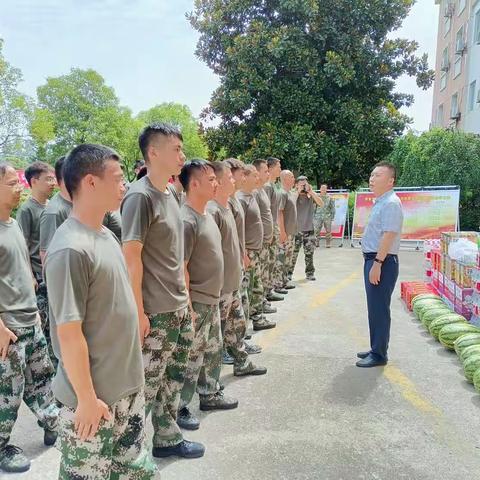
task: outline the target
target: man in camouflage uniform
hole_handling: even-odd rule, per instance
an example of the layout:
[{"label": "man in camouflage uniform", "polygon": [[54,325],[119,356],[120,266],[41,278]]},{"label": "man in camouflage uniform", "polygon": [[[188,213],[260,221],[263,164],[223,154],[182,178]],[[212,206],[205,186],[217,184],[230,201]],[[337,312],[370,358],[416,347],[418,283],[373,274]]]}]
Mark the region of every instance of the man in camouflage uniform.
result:
[{"label": "man in camouflage uniform", "polygon": [[313,259],[316,243],[313,224],[313,220],[315,205],[323,206],[323,201],[315,193],[309,184],[306,176],[301,176],[297,178],[297,214],[298,232],[295,237],[295,245],[290,274],[293,274],[300,248],[303,246],[305,255],[305,273],[307,280],[315,281],[315,271]]},{"label": "man in camouflage uniform", "polygon": [[296,287],[291,281],[290,272],[293,257],[295,237],[298,228],[297,223],[296,198],[296,193],[291,191],[295,183],[295,179],[293,173],[288,170],[281,171],[281,188],[280,193],[278,222],[280,231],[280,240],[279,253],[277,259],[277,267],[280,272],[279,283],[285,289],[291,289]]},{"label": "man in camouflage uniform", "polygon": [[331,232],[332,222],[335,216],[335,201],[327,193],[328,186],[326,184],[322,184],[320,188],[320,197],[324,203],[323,207],[316,206],[314,217],[314,229],[317,246],[319,246],[322,228],[326,229],[325,230],[326,248],[330,248],[331,246],[332,233]]},{"label": "man in camouflage uniform", "polygon": [[273,224],[273,238],[269,248],[270,255],[268,264],[269,276],[269,282],[267,286],[267,292],[266,299],[269,301],[278,301],[283,299],[283,296],[289,292],[281,286],[281,271],[277,264],[279,250],[280,230],[278,222],[279,205],[280,191],[274,186],[281,173],[281,164],[280,160],[274,157],[268,157],[267,163],[269,174],[269,181],[265,184],[263,188],[267,195],[270,201]]},{"label": "man in camouflage uniform", "polygon": [[[181,395],[180,410],[186,409],[191,402],[196,390],[199,394],[201,411],[235,409],[238,405],[238,400],[225,396],[220,387],[220,378],[223,346],[219,305],[224,278],[224,265],[221,234],[212,216],[206,209],[207,203],[214,198],[217,185],[215,173],[209,162],[198,159],[186,163],[180,174],[180,180],[186,192],[186,200],[180,211],[184,226],[184,250],[185,271],[191,306],[191,313],[194,320],[195,334]],[[181,416],[188,416],[192,413],[183,411]]]},{"label": "man in camouflage uniform", "polygon": [[255,166],[251,165],[245,165],[245,181],[241,189],[236,195],[245,213],[245,241],[248,260],[247,274],[249,275],[248,290],[248,294],[250,309],[250,320],[252,321],[254,330],[261,330],[274,328],[276,323],[270,322],[262,315],[263,307],[263,296],[264,292],[262,258],[265,258],[263,245],[264,231],[260,208],[254,195],[259,186],[259,174]]},{"label": "man in camouflage uniform", "polygon": [[[234,217],[237,229],[242,262],[242,279],[240,287],[240,291],[242,310],[246,323],[246,332],[244,338],[251,337],[248,332],[250,315],[250,311],[248,294],[249,278],[248,267],[250,261],[247,254],[245,235],[245,212],[240,202],[235,194],[242,189],[245,182],[245,164],[237,159],[230,158],[223,161],[229,169],[230,168],[235,184],[235,189],[228,201],[228,205]],[[245,342],[245,347],[248,354],[258,354],[262,350],[260,346],[250,343]]]},{"label": "man in camouflage uniform", "polygon": [[218,184],[214,199],[207,204],[207,209],[212,215],[219,229],[222,239],[222,248],[224,263],[224,278],[220,301],[220,311],[224,348],[233,359],[234,371],[234,376],[257,375],[262,375],[266,373],[266,368],[255,366],[249,358],[244,341],[247,325],[242,306],[240,292],[239,292],[242,274],[242,262],[236,224],[233,214],[229,207],[229,197],[235,190],[235,183],[230,169],[224,163],[216,162],[212,164],[214,169]]},{"label": "man in camouflage uniform", "polygon": [[42,331],[35,296],[34,284],[27,245],[17,222],[10,217],[12,210],[18,205],[22,188],[15,170],[7,163],[0,163],[0,385],[0,470],[7,472],[26,472],[30,467],[30,462],[23,454],[21,448],[8,444],[18,413],[22,399],[38,419],[45,429],[44,440],[45,445],[53,445],[58,437],[56,432],[58,412],[51,389],[51,381],[54,374],[54,368],[49,358],[46,341]]},{"label": "man in camouflage uniform", "polygon": [[46,297],[46,290],[43,281],[42,263],[40,257],[40,217],[56,184],[54,173],[52,167],[43,162],[34,162],[25,169],[25,177],[31,189],[31,195],[19,208],[16,215],[16,219],[21,229],[26,241],[29,251],[32,268],[37,284],[37,303],[43,329],[47,328],[48,318],[48,303]]},{"label": "man in camouflage uniform", "polygon": [[155,477],[157,469],[145,447],[144,375],[136,309],[128,274],[120,244],[116,236],[101,224],[106,211],[118,209],[125,188],[119,156],[111,149],[98,145],[84,144],[76,147],[69,153],[64,164],[64,181],[73,202],[73,212],[55,232],[45,257],[45,279],[49,292],[52,343],[59,362],[53,386],[54,394],[62,406],[60,413],[60,445],[61,457],[59,479],[87,478],[93,480],[123,478],[149,480]]},{"label": "man in camouflage uniform", "polygon": [[194,335],[191,315],[189,311],[183,258],[184,248],[183,226],[178,203],[173,194],[167,188],[169,178],[180,173],[185,160],[181,133],[177,128],[164,124],[154,124],[145,128],[140,135],[139,145],[148,167],[148,174],[131,185],[122,205],[123,246],[138,312],[140,335],[143,345],[143,355],[145,374],[145,391],[147,414],[151,411],[154,430],[153,441],[153,456],[158,457],[176,456],[195,458],[203,456],[205,448],[202,444],[185,440],[176,422],[176,416],[183,386]]}]

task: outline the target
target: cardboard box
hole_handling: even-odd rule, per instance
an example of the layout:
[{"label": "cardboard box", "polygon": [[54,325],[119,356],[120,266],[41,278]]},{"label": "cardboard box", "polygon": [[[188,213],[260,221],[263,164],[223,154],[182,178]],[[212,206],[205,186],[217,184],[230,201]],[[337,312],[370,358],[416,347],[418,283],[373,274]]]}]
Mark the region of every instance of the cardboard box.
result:
[{"label": "cardboard box", "polygon": [[459,285],[455,285],[455,296],[460,302],[472,304],[473,289],[471,288],[463,288]]}]

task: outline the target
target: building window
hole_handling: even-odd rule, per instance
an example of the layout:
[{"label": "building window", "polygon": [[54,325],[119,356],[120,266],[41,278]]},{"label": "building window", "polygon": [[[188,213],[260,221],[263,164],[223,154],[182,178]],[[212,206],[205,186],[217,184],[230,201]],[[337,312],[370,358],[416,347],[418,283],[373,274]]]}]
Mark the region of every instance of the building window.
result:
[{"label": "building window", "polygon": [[475,107],[476,99],[476,81],[474,81],[470,84],[469,88],[468,103],[468,109],[469,111],[473,111]]},{"label": "building window", "polygon": [[466,6],[466,0],[458,0],[458,15],[460,16],[464,10]]},{"label": "building window", "polygon": [[445,3],[444,14],[444,35],[446,36],[450,31],[452,23],[452,17],[454,13],[455,5],[451,0],[447,0]]},{"label": "building window", "polygon": [[459,113],[458,106],[458,93],[456,93],[452,96],[451,103],[451,110],[450,115],[452,119],[456,119]]},{"label": "building window", "polygon": [[440,127],[443,127],[444,117],[444,107],[442,103],[438,108],[437,111],[436,125]]},{"label": "building window", "polygon": [[476,12],[475,17],[474,42],[478,44],[480,44],[480,9]]},{"label": "building window", "polygon": [[462,58],[461,56],[457,58],[454,65],[454,73],[453,77],[455,78],[457,77],[461,74],[462,68]]},{"label": "building window", "polygon": [[450,66],[449,59],[449,55],[448,46],[443,50],[442,57],[441,65],[441,69],[443,72],[447,72],[448,71]]},{"label": "building window", "polygon": [[440,80],[440,91],[442,91],[446,88],[447,84],[447,81],[448,75],[446,72],[442,72]]},{"label": "building window", "polygon": [[456,35],[455,48],[455,53],[458,55],[463,55],[466,45],[464,37],[464,32],[465,30],[463,25],[458,31]]}]

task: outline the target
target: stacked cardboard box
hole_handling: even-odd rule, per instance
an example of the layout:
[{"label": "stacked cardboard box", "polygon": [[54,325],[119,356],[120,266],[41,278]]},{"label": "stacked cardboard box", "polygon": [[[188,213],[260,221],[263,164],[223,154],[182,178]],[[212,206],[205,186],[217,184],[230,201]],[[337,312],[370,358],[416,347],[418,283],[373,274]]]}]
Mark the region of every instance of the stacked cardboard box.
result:
[{"label": "stacked cardboard box", "polygon": [[425,242],[424,248],[426,260],[426,278],[431,277],[432,284],[450,308],[470,320],[474,309],[474,284],[473,279],[474,273],[478,268],[479,288],[475,297],[478,297],[478,318],[480,324],[480,256],[477,255],[477,265],[462,263],[450,258],[448,253],[450,244],[463,237],[477,245],[479,235],[475,232],[456,232],[454,233],[444,233],[439,241],[435,242],[430,240]]}]

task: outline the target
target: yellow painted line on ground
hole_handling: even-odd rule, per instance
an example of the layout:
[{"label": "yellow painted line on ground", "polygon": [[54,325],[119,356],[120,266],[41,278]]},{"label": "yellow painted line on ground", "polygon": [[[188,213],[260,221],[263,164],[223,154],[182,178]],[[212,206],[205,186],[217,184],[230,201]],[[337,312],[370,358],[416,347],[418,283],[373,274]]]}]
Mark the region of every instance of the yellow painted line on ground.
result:
[{"label": "yellow painted line on ground", "polygon": [[[396,366],[390,364],[383,368],[383,374],[389,382],[399,388],[404,399],[420,412],[438,417],[442,416],[441,410],[435,406],[419,393],[414,383]],[[324,291],[320,292],[314,296],[307,310],[312,310],[321,306],[329,303],[331,299],[360,277],[358,271],[353,273]],[[291,318],[278,324],[275,330],[271,331],[261,339],[257,343],[264,349],[271,347],[277,340],[281,336],[292,330],[303,321],[304,317],[300,315]],[[347,332],[351,337],[363,344],[365,340],[354,327],[349,327]],[[310,286],[314,287],[313,283],[307,285]]]},{"label": "yellow painted line on ground", "polygon": [[390,383],[399,387],[403,397],[418,410],[424,413],[431,414],[438,417],[442,415],[441,410],[435,406],[420,394],[417,390],[413,381],[410,380],[400,369],[393,365],[389,364],[384,369],[383,374]]}]

